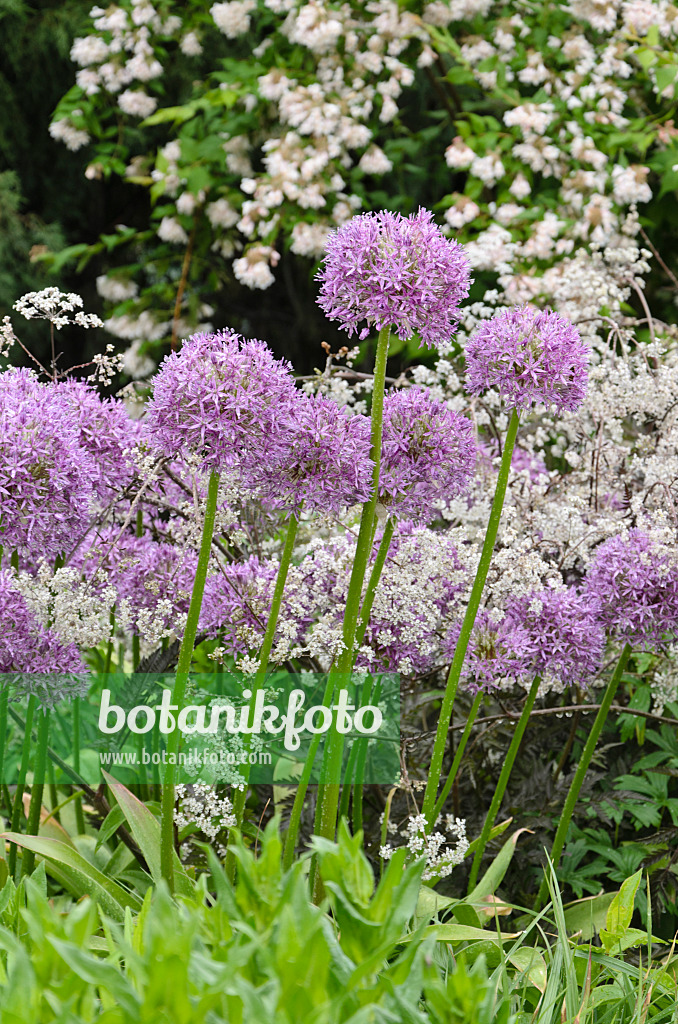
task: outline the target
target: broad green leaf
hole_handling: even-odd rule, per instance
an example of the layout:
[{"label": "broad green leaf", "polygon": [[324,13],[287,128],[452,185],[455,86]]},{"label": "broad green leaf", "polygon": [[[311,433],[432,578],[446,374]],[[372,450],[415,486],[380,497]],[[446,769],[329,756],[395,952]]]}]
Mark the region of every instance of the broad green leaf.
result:
[{"label": "broad green leaf", "polygon": [[478,903],[485,897],[494,893],[503,880],[512,858],[519,836],[525,832],[529,832],[529,829],[519,829],[506,841],[496,857],[471,893],[467,896],[467,902],[473,904]]},{"label": "broad green leaf", "polygon": [[607,951],[618,945],[629,928],[633,914],[636,894],[642,877],[642,869],[639,869],[636,873],[623,882],[618,893],[614,896],[607,913],[605,929],[601,930],[600,937]]},{"label": "broad green leaf", "polygon": [[546,988],[547,978],[547,967],[543,956],[535,947],[523,946],[507,954],[509,962],[520,971],[525,973],[531,984],[544,994]]},{"label": "broad green leaf", "polygon": [[82,857],[75,849],[58,840],[7,832],[0,837],[32,851],[46,860],[48,869],[77,897],[88,895],[107,913],[116,920],[123,921],[126,907],[138,912],[142,903],[136,894],[129,892],[117,883],[106,876]]},{"label": "broad green leaf", "polygon": [[[439,941],[451,943],[457,942],[486,941],[492,942],[497,945],[518,938],[523,932],[509,933],[500,933],[455,923],[431,925],[422,931],[423,938],[430,936]],[[404,937],[403,941],[410,941],[416,933],[411,933]]]},{"label": "broad green leaf", "polygon": [[[101,772],[115,796],[129,825],[131,832],[147,863],[154,882],[159,882],[162,877],[160,858],[160,848],[161,832],[160,823],[153,813],[135,796],[124,786],[105,772]],[[194,887],[175,853],[174,858],[174,871],[176,892],[180,895],[192,897]]]},{"label": "broad green leaf", "polygon": [[582,941],[589,941],[605,927],[606,915],[614,897],[614,893],[602,893],[595,896],[583,898],[566,905],[563,910],[568,934],[581,934]]}]

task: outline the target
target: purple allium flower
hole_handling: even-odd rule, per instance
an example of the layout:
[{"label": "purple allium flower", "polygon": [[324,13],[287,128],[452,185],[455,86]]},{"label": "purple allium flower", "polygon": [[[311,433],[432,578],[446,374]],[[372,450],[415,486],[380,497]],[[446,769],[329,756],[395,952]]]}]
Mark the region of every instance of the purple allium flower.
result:
[{"label": "purple allium flower", "polygon": [[[86,578],[90,578],[98,569],[105,573],[106,584],[114,587],[120,603],[125,602],[125,614],[131,630],[134,634],[144,633],[140,625],[141,616],[148,613],[156,620],[166,622],[169,630],[175,623],[176,615],[187,612],[197,563],[197,552],[157,540],[148,534],[138,537],[131,533],[125,533],[120,537],[118,527],[112,527],[100,532],[86,551],[83,545],[70,563],[78,567]],[[99,579],[92,582],[96,592],[101,583]]]},{"label": "purple allium flower", "polygon": [[466,389],[472,394],[478,394],[489,388],[497,388],[508,408],[520,411],[528,408],[534,403],[553,404],[559,410],[576,410],[586,395],[589,351],[572,324],[555,312],[541,311],[528,305],[502,311],[479,326],[466,347],[467,375]]},{"label": "purple allium flower", "polygon": [[72,406],[80,429],[80,445],[92,458],[95,475],[95,489],[101,498],[108,500],[114,492],[118,493],[135,478],[135,468],[130,453],[138,438],[140,430],[140,421],[131,420],[123,402],[113,398],[102,399],[90,384],[81,380],[69,379],[55,385]]},{"label": "purple allium flower", "polygon": [[306,508],[335,513],[348,506],[368,500],[371,491],[373,466],[370,456],[370,421],[361,415],[351,415],[330,399],[320,395],[309,396],[298,391],[295,400],[287,405],[278,425],[284,441],[277,454],[260,466],[253,466],[250,477],[260,496],[274,507],[288,507],[298,511],[303,503]]},{"label": "purple allium flower", "polygon": [[[526,629],[505,617],[495,621],[488,611],[482,609],[476,617],[462,670],[469,688],[472,692],[497,686],[505,678],[515,680],[523,677],[531,653],[530,637]],[[444,653],[452,659],[461,628],[461,621],[455,623],[443,645]]]},{"label": "purple allium flower", "polygon": [[175,456],[187,449],[201,456],[208,469],[237,469],[280,455],[282,443],[280,425],[283,415],[296,396],[296,388],[288,362],[276,360],[264,342],[243,339],[227,330],[213,335],[197,335],[184,342],[181,350],[166,357],[154,379],[154,395],[148,407],[147,423],[149,438],[164,455]]},{"label": "purple allium flower", "polygon": [[636,647],[654,647],[668,634],[678,634],[678,564],[676,559],[658,549],[649,536],[640,529],[631,529],[627,537],[615,536],[600,545],[588,570],[585,582],[585,592],[600,603],[600,618],[611,635]]},{"label": "purple allium flower", "polygon": [[373,330],[391,326],[401,339],[407,339],[417,331],[426,345],[432,346],[448,341],[459,318],[459,304],[470,292],[470,264],[461,246],[445,237],[433,221],[430,211],[420,209],[418,213],[409,217],[384,211],[356,216],[328,237],[324,264],[316,277],[321,283],[318,303],[330,319],[337,319],[350,336],[364,323],[359,335],[362,340]]},{"label": "purple allium flower", "polygon": [[431,398],[425,390],[410,388],[387,394],[384,403],[382,454],[379,501],[394,515],[431,523],[437,513],[432,504],[438,499],[452,499],[467,489],[476,467],[478,452],[472,425],[466,418]]},{"label": "purple allium flower", "polygon": [[80,654],[75,644],[66,642],[40,623],[17,588],[11,572],[7,570],[0,570],[0,674],[13,672],[45,674],[50,673],[62,674],[81,673],[86,671]]},{"label": "purple allium flower", "polygon": [[598,617],[599,609],[597,601],[572,589],[562,590],[542,590],[510,601],[507,610],[507,621],[514,627],[525,631],[529,637],[530,652],[525,661],[523,674],[528,682],[538,673],[545,681],[563,686],[574,684],[585,686],[590,683],[600,669],[605,646],[605,634]]},{"label": "purple allium flower", "polygon": [[7,553],[15,550],[24,555],[52,558],[68,549],[74,538],[87,524],[92,509],[97,471],[94,461],[80,443],[81,431],[73,405],[58,385],[40,383],[28,369],[13,369],[0,375],[0,543]]}]

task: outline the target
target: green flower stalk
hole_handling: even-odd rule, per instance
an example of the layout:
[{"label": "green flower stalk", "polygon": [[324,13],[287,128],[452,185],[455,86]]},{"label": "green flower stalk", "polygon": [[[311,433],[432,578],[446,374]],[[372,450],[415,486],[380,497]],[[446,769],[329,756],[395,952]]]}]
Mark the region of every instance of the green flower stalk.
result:
[{"label": "green flower stalk", "polygon": [[[260,652],[257,673],[251,688],[251,696],[249,704],[249,716],[253,716],[257,695],[265,683],[270,655],[278,622],[281,604],[288,575],[298,529],[298,518],[293,514],[289,521],[285,543],[278,571],[269,615]],[[233,803],[238,828],[242,823],[247,794],[247,785],[249,777],[249,764],[242,764],[241,769],[243,788],[237,791]],[[245,749],[249,749],[250,736],[246,735],[244,742]]]},{"label": "green flower stalk", "polygon": [[[615,697],[632,650],[629,644],[625,643],[614,671],[606,689],[597,714],[581,755],[579,763],[566,798],[554,840],[550,856],[554,869],[558,867],[574,810],[597,743]],[[535,906],[537,908],[542,906],[547,895],[547,884],[544,878],[540,887]]]},{"label": "green flower stalk", "polygon": [[493,797],[491,804],[486,817],[476,850],[469,880],[469,894],[475,887],[483,854],[488,841],[505,793],[519,748],[522,741],[539,688],[540,677],[536,676],[533,681],[511,741]]},{"label": "green flower stalk", "polygon": [[[390,332],[390,327],[386,326],[379,332],[375,362],[371,417],[371,447],[370,456],[374,464],[372,490],[369,500],[363,506],[358,539],[349,584],[343,623],[343,635],[344,649],[330,675],[332,683],[338,677],[349,675],[352,669],[362,598],[362,592],[372,541],[379,490],[383,420],[384,391]],[[343,737],[333,728],[328,735],[327,758],[327,777],[329,781],[319,787],[316,834],[333,840],[335,834],[340,786],[338,781],[343,751]]]},{"label": "green flower stalk", "polygon": [[[207,575],[217,507],[220,474],[214,471],[210,474],[201,543],[185,630],[181,646],[171,703],[180,709],[183,705],[195,643]],[[167,736],[167,762],[164,774],[161,807],[161,873],[172,893],[174,890],[174,817],[176,766],[170,762],[176,758],[180,742],[180,731],[176,728]]]},{"label": "green flower stalk", "polygon": [[[47,764],[47,755],[49,736],[50,713],[48,708],[43,708],[38,712],[37,743],[36,754],[33,771],[33,777],[27,823],[27,834],[37,836],[39,831],[41,813]],[[25,849],[22,856],[21,874],[30,875],[33,870],[35,862],[35,852]]]},{"label": "green flower stalk", "polygon": [[519,424],[519,414],[513,409],[505,440],[495,492],[479,563],[446,683],[434,745],[428,780],[424,797],[422,812],[426,818],[429,828],[433,826],[435,819],[434,813],[453,706],[468,646],[489,570],[497,535],[511,467],[511,461]]}]

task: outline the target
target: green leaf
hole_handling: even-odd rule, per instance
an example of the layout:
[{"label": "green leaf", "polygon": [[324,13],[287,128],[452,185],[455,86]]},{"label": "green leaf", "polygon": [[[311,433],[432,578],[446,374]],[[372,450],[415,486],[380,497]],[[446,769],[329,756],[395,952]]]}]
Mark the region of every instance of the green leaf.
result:
[{"label": "green leaf", "polygon": [[7,832],[0,837],[32,851],[46,860],[48,869],[77,897],[88,895],[107,913],[117,921],[124,921],[125,907],[137,912],[141,906],[141,901],[136,895],[122,888],[119,884],[108,878],[71,847],[58,840]]},{"label": "green leaf", "polygon": [[642,876],[642,868],[624,881],[618,893],[614,896],[607,913],[605,929],[601,930],[600,937],[608,953],[614,947],[618,947],[629,928],[633,914],[635,899]]},{"label": "green leaf", "polygon": [[531,830],[525,829],[519,829],[505,842],[499,853],[471,893],[467,896],[467,903],[480,903],[484,897],[494,894],[497,888],[501,883],[512,859],[516,844],[520,835]]},{"label": "green leaf", "polygon": [[513,965],[526,975],[531,984],[544,994],[546,988],[547,978],[547,967],[543,956],[535,947],[523,946],[508,953],[507,958]]},{"label": "green leaf", "polygon": [[[153,813],[135,796],[124,786],[105,772],[101,772],[116,798],[130,827],[131,832],[147,863],[152,877],[156,885],[162,878],[160,855],[160,844],[161,834],[160,823]],[[174,862],[175,885],[177,894],[190,897],[194,894],[194,887],[175,853]]]},{"label": "green leaf", "polygon": [[[421,934],[424,938],[430,936],[439,941],[453,943],[475,941],[479,940],[492,942],[497,945],[517,939],[523,932],[509,933],[500,933],[455,923],[429,925]],[[408,941],[420,933],[411,933],[404,937],[404,941]]]},{"label": "green leaf", "polygon": [[74,943],[56,937],[48,934],[47,940],[61,957],[70,970],[89,985],[106,988],[121,1008],[134,1019],[138,1019],[141,1007],[139,999],[130,983],[117,967],[87,952]]},{"label": "green leaf", "polygon": [[608,910],[614,898],[614,893],[602,893],[595,896],[585,898],[572,902],[564,907],[564,916],[568,934],[581,934],[582,941],[589,941],[604,928]]},{"label": "green leaf", "polygon": [[678,74],[678,67],[672,65],[660,67],[656,71],[656,76],[657,88],[660,93],[670,85],[674,83]]}]

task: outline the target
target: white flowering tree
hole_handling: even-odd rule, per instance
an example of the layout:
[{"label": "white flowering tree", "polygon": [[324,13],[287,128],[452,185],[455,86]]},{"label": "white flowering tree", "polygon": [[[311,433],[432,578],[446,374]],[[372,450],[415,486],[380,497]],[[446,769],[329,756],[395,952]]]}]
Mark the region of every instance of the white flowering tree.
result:
[{"label": "white flowering tree", "polygon": [[105,9],[92,8],[92,32],[73,43],[76,84],[60,103],[50,129],[54,138],[87,153],[87,178],[118,176],[150,193],[151,219],[134,227],[121,226],[94,246],[75,246],[59,259],[113,253],[97,287],[110,308],[107,330],[128,343],[127,372],[142,377],[152,366],[139,352],[171,337],[173,341],[209,324],[223,288],[267,289],[273,284],[281,258],[319,259],[328,233],[358,210],[390,205],[407,212],[420,200],[443,214],[448,230],[466,242],[483,291],[496,286],[507,303],[553,296],[581,248],[596,250],[638,237],[648,202],[655,211],[678,183],[678,133],[670,119],[677,66],[674,50],[678,23],[665,2],[576,2],[531,10],[488,0],[438,0],[398,5],[388,0],[339,4],[293,0],[239,0],[211,5],[124,0]]}]

